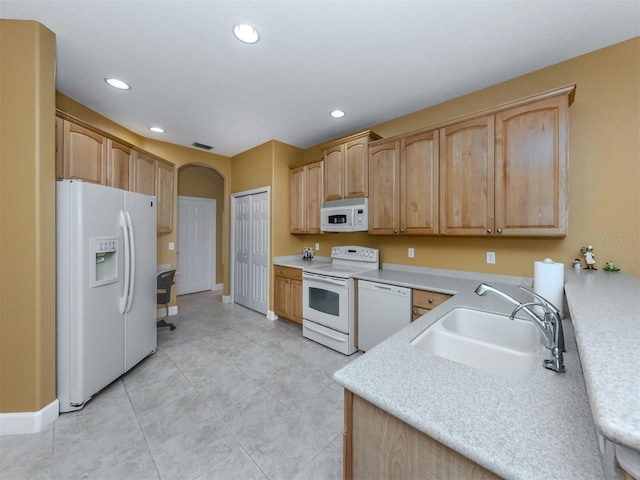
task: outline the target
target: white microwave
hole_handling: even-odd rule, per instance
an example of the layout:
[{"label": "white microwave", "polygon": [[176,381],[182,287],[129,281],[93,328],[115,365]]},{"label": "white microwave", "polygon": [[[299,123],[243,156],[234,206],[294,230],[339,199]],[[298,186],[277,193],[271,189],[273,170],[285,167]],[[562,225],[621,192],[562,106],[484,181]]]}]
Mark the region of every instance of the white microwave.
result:
[{"label": "white microwave", "polygon": [[341,232],[368,231],[368,198],[357,198],[325,202],[321,203],[321,230],[327,232]]}]

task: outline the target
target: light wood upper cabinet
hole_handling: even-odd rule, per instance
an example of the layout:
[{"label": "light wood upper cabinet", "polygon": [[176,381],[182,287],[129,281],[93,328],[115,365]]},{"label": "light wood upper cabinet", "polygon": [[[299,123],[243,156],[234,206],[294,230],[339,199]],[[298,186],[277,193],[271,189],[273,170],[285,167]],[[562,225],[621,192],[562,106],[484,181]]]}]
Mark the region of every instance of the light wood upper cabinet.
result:
[{"label": "light wood upper cabinet", "polygon": [[131,190],[146,195],[156,195],[156,159],[153,157],[141,151],[135,150],[133,155],[132,184]]},{"label": "light wood upper cabinet", "polygon": [[368,196],[368,151],[369,141],[382,138],[378,135],[369,131],[365,131],[330,144],[324,147],[324,200],[329,201],[347,198],[359,198]]},{"label": "light wood upper cabinet", "polygon": [[438,233],[437,193],[438,189],[438,130],[411,133],[394,139],[376,141],[371,144],[369,151],[369,234],[412,234],[425,235]]},{"label": "light wood upper cabinet", "polygon": [[495,230],[503,235],[533,235],[558,236],[567,234],[567,160],[568,102],[566,96],[560,96],[513,108],[496,113],[495,180]]},{"label": "light wood upper cabinet", "polygon": [[442,127],[440,137],[440,233],[458,235],[543,236],[564,236],[567,232],[567,220],[568,108],[574,98],[575,86],[570,86],[495,108],[492,113]]},{"label": "light wood upper cabinet", "polygon": [[380,141],[371,146],[369,152],[369,234],[395,234],[400,232],[399,211],[400,198],[399,193],[400,163],[400,143],[398,139],[389,141]]},{"label": "light wood upper cabinet", "polygon": [[485,235],[493,232],[494,214],[494,115],[488,115],[440,128],[440,208],[439,225],[441,234],[450,234]]},{"label": "light wood upper cabinet", "polygon": [[157,218],[157,232],[172,232],[173,218],[174,174],[174,165],[141,151],[134,150],[132,163],[133,165],[132,190],[138,193],[156,196]]},{"label": "light wood upper cabinet", "polygon": [[59,119],[62,123],[62,171],[57,173],[59,178],[75,178],[98,184],[105,184],[107,148],[107,139],[98,133],[64,119]]},{"label": "light wood upper cabinet", "polygon": [[106,180],[106,185],[124,190],[128,190],[130,185],[130,180],[129,176],[131,157],[131,148],[108,138],[107,143]]},{"label": "light wood upper cabinet", "polygon": [[438,233],[438,170],[439,146],[438,129],[406,136],[400,140],[400,233],[417,234],[425,235]]},{"label": "light wood upper cabinet", "polygon": [[157,224],[157,232],[168,232],[172,231],[173,219],[173,207],[174,169],[174,165],[156,159],[156,178]]},{"label": "light wood upper cabinet", "polygon": [[291,199],[291,214],[290,233],[321,233],[321,224],[320,209],[323,198],[323,161],[319,161],[309,164],[290,168]]}]

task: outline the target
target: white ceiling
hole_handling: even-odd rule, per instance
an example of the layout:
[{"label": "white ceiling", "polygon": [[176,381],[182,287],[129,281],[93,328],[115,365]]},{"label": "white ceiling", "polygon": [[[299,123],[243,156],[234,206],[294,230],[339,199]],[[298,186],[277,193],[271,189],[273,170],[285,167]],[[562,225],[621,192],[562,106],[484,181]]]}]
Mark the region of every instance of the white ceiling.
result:
[{"label": "white ceiling", "polygon": [[[148,0],[0,0],[0,18],[33,19],[43,23],[57,35],[57,90],[140,135],[187,146],[196,141],[214,146],[213,152],[229,157],[272,139],[305,148],[447,100],[517,76],[640,35],[640,0]],[[255,25],[262,36],[256,45],[240,44],[231,34],[232,26],[243,21]],[[105,85],[104,77],[117,77],[133,85],[131,91],[121,92]],[[343,119],[330,119],[329,112],[339,107],[348,113]],[[166,129],[166,134],[152,134],[147,127],[156,124]]]}]

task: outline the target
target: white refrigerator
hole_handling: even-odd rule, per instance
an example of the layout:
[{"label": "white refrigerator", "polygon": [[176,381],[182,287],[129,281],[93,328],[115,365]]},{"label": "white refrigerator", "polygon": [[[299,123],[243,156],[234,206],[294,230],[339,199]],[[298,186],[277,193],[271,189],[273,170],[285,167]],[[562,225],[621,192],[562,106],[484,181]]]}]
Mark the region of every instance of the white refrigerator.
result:
[{"label": "white refrigerator", "polygon": [[91,397],[157,349],[156,313],[156,198],[114,188],[73,180],[57,181],[56,202],[56,238],[57,262],[56,266],[57,394],[61,413],[80,409]]}]

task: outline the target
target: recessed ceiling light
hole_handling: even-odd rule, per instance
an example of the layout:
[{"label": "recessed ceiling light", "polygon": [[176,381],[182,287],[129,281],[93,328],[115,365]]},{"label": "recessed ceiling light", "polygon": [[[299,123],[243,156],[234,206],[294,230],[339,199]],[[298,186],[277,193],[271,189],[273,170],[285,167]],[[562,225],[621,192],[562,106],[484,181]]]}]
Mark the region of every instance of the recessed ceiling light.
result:
[{"label": "recessed ceiling light", "polygon": [[239,40],[245,43],[252,44],[258,42],[259,38],[259,34],[257,30],[253,26],[246,24],[239,24],[233,27],[233,32],[234,36]]},{"label": "recessed ceiling light", "polygon": [[335,110],[330,113],[330,115],[331,117],[336,118],[341,118],[345,116],[345,112],[341,110]]},{"label": "recessed ceiling light", "polygon": [[123,90],[129,90],[132,88],[126,83],[118,79],[112,78],[104,78],[105,82],[111,86],[118,89]]},{"label": "recessed ceiling light", "polygon": [[166,131],[163,128],[155,126],[151,127],[149,127],[149,130],[156,133],[163,133]]}]

